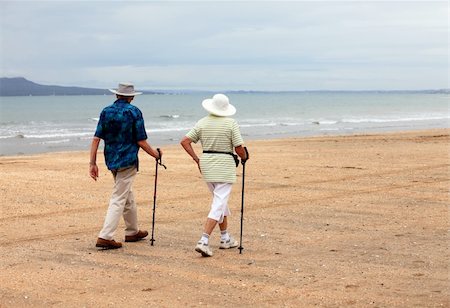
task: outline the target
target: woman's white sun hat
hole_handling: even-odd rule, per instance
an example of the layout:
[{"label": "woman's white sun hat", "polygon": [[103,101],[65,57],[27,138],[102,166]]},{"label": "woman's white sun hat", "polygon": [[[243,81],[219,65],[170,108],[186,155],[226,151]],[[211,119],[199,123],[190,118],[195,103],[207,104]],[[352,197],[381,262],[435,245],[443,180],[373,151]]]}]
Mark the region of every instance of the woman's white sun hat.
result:
[{"label": "woman's white sun hat", "polygon": [[126,82],[121,82],[120,84],[119,82],[118,88],[117,90],[113,89],[110,89],[108,90],[115,94],[125,96],[133,96],[142,94],[142,92],[135,92],[134,90],[134,86],[132,83]]},{"label": "woman's white sun hat", "polygon": [[223,94],[215,94],[212,99],[207,99],[203,100],[202,104],[203,108],[211,114],[218,116],[222,116],[222,117],[234,115],[236,112],[236,108],[232,105],[229,102],[229,100],[227,96]]}]

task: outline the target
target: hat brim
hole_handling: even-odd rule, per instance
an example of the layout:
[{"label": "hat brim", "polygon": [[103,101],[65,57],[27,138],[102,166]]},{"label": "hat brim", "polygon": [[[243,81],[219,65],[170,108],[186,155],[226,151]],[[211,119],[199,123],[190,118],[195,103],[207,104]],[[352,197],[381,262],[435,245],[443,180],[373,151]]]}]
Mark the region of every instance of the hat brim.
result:
[{"label": "hat brim", "polygon": [[213,99],[204,99],[202,103],[202,107],[211,114],[218,116],[222,116],[223,117],[227,116],[231,116],[235,114],[236,113],[236,109],[233,105],[229,104],[228,103],[228,108],[224,110],[220,110],[216,108],[213,104]]},{"label": "hat brim", "polygon": [[144,92],[137,92],[129,93],[125,93],[119,92],[113,89],[107,89],[111,92],[118,95],[125,96],[133,96],[140,95]]}]

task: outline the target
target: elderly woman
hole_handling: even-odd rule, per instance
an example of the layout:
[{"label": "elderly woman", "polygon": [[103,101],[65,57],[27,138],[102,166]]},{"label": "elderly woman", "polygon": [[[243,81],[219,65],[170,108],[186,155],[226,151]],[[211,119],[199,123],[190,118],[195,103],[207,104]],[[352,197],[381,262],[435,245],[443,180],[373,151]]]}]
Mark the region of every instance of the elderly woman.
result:
[{"label": "elderly woman", "polygon": [[[229,103],[228,97],[222,94],[217,94],[211,99],[205,99],[202,103],[203,108],[210,113],[209,115],[201,119],[196,123],[195,127],[191,129],[181,141],[181,145],[197,164],[209,189],[213,193],[213,198],[210,211],[205,224],[203,233],[194,250],[209,258],[213,253],[209,245],[209,237],[218,222],[221,233],[220,249],[226,249],[238,247],[238,242],[231,237],[227,231],[227,216],[231,215],[228,205],[228,201],[232,188],[232,184],[236,182],[236,165],[237,157],[233,152],[233,148],[242,159],[246,160],[246,156],[243,144],[244,143],[237,123],[234,119],[228,117],[236,113],[236,108]],[[200,140],[203,149],[204,150],[200,160],[190,143],[196,143]]]}]

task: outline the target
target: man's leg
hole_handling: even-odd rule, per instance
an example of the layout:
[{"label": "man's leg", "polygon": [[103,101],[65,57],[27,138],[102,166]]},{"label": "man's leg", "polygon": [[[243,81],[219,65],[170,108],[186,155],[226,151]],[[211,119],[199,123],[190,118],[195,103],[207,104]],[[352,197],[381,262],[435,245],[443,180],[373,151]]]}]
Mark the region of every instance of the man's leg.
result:
[{"label": "man's leg", "polygon": [[132,191],[130,191],[124,210],[123,215],[126,227],[125,232],[125,242],[135,242],[140,240],[144,238],[148,235],[148,232],[144,230],[139,230],[138,227],[137,211],[137,207],[135,203],[134,195]]},{"label": "man's leg", "polygon": [[130,191],[127,199],[123,213],[123,217],[125,222],[126,227],[125,232],[125,236],[128,236],[137,234],[139,229],[138,230],[137,213],[137,208],[134,199],[134,195],[132,191]]},{"label": "man's leg", "polygon": [[132,184],[136,174],[136,169],[137,168],[133,167],[118,171],[115,175],[115,183],[103,227],[99,234],[99,238],[107,240],[112,240],[124,210],[124,208],[128,198]]}]

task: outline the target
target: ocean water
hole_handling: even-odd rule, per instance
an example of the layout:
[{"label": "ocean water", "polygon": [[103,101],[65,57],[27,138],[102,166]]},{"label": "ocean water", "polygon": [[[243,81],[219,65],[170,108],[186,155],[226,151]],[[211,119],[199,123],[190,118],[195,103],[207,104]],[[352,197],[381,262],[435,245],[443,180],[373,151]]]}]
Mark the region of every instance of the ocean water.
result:
[{"label": "ocean water", "polygon": [[[446,128],[450,126],[449,93],[400,92],[290,92],[288,93],[229,93],[230,102],[238,109],[234,117],[239,123],[243,137],[247,140],[299,136],[335,135],[435,128]],[[0,97],[0,155],[10,155],[39,153],[57,151],[88,150],[102,108],[114,102],[114,96],[52,96]],[[161,146],[178,142],[197,120],[206,115],[201,105],[202,100],[213,95],[210,93],[191,93],[173,95],[138,95],[133,102],[143,112],[150,143],[155,146]]]}]

